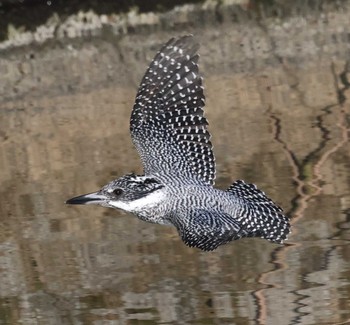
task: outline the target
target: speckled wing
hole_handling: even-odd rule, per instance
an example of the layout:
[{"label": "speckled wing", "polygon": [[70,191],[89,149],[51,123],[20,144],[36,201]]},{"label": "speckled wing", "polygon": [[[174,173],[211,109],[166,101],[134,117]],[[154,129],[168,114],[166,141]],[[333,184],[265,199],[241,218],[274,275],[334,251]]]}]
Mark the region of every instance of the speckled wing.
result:
[{"label": "speckled wing", "polygon": [[172,219],[173,224],[177,229],[181,238],[188,247],[196,247],[205,251],[211,251],[215,249],[219,246],[240,238],[250,236],[249,232],[243,229],[238,221],[228,214],[213,210],[195,209],[194,210],[188,211],[183,215],[180,214]]},{"label": "speckled wing", "polygon": [[197,181],[208,184],[213,184],[215,177],[215,161],[207,125],[207,121],[203,114],[205,99],[203,92],[202,79],[198,71],[198,58],[197,51],[199,46],[194,41],[192,36],[185,36],[177,39],[173,38],[164,45],[152,61],[141,82],[131,116],[130,128],[132,139],[141,157],[146,175],[157,175],[164,178],[171,177],[175,180]]}]

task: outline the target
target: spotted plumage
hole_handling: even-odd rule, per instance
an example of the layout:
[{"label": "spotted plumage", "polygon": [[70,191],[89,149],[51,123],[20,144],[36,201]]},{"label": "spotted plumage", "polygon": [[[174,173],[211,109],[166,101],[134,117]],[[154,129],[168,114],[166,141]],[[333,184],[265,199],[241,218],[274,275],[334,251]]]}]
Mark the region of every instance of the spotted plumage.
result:
[{"label": "spotted plumage", "polygon": [[[172,39],[161,49],[152,62],[141,82],[132,113],[130,127],[132,139],[142,159],[145,174],[156,175],[162,179],[180,173],[175,179],[186,177],[213,185],[215,176],[215,161],[210,140],[210,135],[207,129],[208,122],[204,116],[203,109],[205,101],[202,84],[202,79],[198,71],[198,61],[199,57],[196,53],[198,45],[194,43],[191,36],[186,36],[179,39]],[[159,155],[159,151],[165,153]]]},{"label": "spotted plumage", "polygon": [[84,195],[68,200],[67,204],[98,204],[103,206],[121,209],[131,212],[144,221],[175,226],[186,245],[204,250],[212,250],[225,243],[245,237],[259,237],[281,244],[290,232],[290,226],[287,218],[279,207],[254,185],[237,180],[225,191],[214,188],[215,172],[215,160],[203,108],[205,103],[201,77],[198,70],[198,46],[190,35],[178,38],[173,38],[164,45],[154,58],[142,79],[131,115],[130,126],[131,137],[143,163],[144,175],[129,174],[112,181],[97,192]]}]

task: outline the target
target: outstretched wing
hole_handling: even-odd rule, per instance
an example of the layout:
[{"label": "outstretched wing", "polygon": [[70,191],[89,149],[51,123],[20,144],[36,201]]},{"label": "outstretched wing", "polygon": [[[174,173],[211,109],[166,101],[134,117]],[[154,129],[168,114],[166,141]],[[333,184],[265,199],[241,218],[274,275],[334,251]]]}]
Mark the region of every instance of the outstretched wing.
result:
[{"label": "outstretched wing", "polygon": [[180,214],[172,220],[173,223],[177,229],[182,239],[187,246],[196,247],[205,251],[210,251],[215,249],[219,246],[238,239],[251,236],[248,231],[244,230],[241,226],[239,222],[230,215],[213,210],[195,209],[197,210],[188,211],[183,215]]},{"label": "outstretched wing", "polygon": [[164,178],[171,177],[178,180],[197,181],[208,184],[213,184],[215,177],[215,161],[210,140],[210,135],[207,129],[207,121],[203,114],[203,110],[205,99],[203,92],[202,79],[199,74],[197,61],[199,57],[196,53],[199,46],[194,41],[192,36],[185,36],[177,39],[173,38],[164,45],[152,61],[141,82],[131,116],[130,127],[132,139],[141,157],[146,175],[157,175]]}]

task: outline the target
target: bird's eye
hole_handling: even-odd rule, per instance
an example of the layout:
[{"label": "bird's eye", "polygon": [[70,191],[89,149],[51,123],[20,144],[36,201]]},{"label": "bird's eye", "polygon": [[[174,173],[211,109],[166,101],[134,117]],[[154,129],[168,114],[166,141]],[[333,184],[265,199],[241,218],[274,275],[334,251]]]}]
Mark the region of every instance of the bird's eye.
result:
[{"label": "bird's eye", "polygon": [[118,189],[120,188],[116,189],[113,191],[114,196],[115,195],[118,196],[122,194],[123,193],[122,189]]}]

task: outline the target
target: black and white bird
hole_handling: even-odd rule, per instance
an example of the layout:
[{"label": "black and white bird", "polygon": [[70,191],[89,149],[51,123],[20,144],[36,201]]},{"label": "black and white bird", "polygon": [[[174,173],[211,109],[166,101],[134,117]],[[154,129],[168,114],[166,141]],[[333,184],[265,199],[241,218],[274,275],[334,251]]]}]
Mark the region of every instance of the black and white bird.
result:
[{"label": "black and white bird", "polygon": [[276,243],[283,243],[290,231],[289,221],[280,208],[253,184],[248,184],[241,180],[236,181],[225,191],[213,187],[216,173],[215,160],[207,127],[208,123],[203,111],[205,103],[201,77],[198,70],[198,45],[190,35],[177,38],[172,38],[163,46],[152,61],[141,82],[131,115],[130,126],[131,137],[143,163],[144,175],[128,174],[112,181],[96,192],[68,199],[67,204],[97,204],[106,207],[121,209],[132,213],[142,220],[154,223],[175,226],[186,245],[208,251],[216,249],[220,245],[245,237],[260,237]]}]

